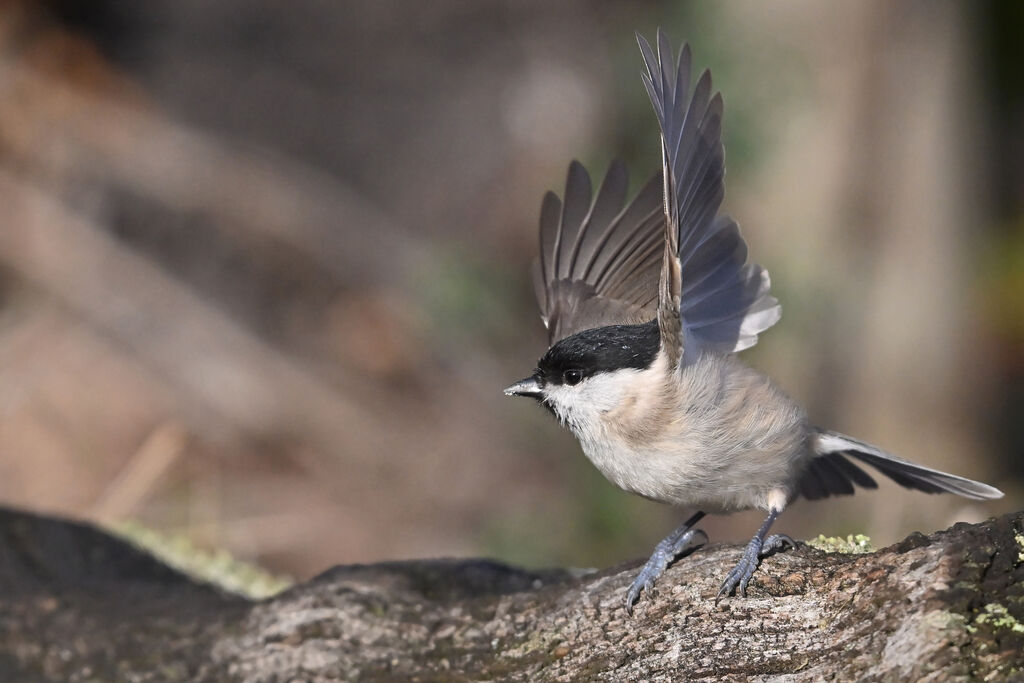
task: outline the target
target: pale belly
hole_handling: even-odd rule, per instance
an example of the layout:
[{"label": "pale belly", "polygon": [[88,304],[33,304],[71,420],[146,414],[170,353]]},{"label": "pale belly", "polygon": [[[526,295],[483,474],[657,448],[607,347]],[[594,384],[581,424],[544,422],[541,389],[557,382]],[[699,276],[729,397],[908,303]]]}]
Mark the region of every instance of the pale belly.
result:
[{"label": "pale belly", "polygon": [[810,453],[799,436],[761,439],[754,447],[745,448],[743,443],[716,443],[710,439],[682,438],[645,447],[633,448],[613,438],[588,438],[578,434],[584,453],[609,481],[625,490],[653,500],[714,513],[729,512],[753,508],[768,510],[773,492],[788,491]]},{"label": "pale belly", "polygon": [[589,401],[580,401],[566,409],[565,421],[579,440],[587,457],[611,482],[626,490],[657,501],[715,512],[760,508],[764,509],[790,499],[807,459],[811,456],[808,427],[803,411],[763,376],[729,357],[702,356],[678,377],[665,382],[665,369],[656,364],[628,382],[595,386]]}]

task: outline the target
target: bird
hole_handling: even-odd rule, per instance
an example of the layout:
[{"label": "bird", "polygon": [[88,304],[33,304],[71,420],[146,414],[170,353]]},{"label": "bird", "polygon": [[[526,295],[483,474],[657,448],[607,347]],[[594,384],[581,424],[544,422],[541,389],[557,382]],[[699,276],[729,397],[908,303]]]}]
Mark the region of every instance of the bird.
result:
[{"label": "bird", "polygon": [[534,398],[575,435],[585,455],[609,481],[629,493],[696,512],[658,544],[626,592],[625,607],[628,613],[674,560],[708,542],[707,535],[695,526],[706,513],[724,514],[753,508],[767,515],[720,586],[716,599],[745,593],[761,558],[796,545],[786,534],[766,535],[779,515],[797,498],[815,500],[877,488],[876,480],[862,468],[865,464],[906,489],[982,500],[1002,497],[1002,492],[991,486],[905,460],[870,444],[814,425],[803,408],[766,376],[738,360],[737,353],[751,347],[782,315],[766,269],[751,261],[737,222],[719,211],[724,197],[723,101],[706,69],[693,81],[691,48],[684,43],[675,58],[667,35],[658,28],[655,48],[638,32],[637,39],[645,69],[641,75],[660,129],[661,168],[627,204],[628,177],[624,163],[612,162],[595,194],[587,170],[576,160],[569,165],[563,199],[548,191],[540,207],[539,256],[533,267],[534,289],[550,345],[530,376],[504,389],[506,395]]}]

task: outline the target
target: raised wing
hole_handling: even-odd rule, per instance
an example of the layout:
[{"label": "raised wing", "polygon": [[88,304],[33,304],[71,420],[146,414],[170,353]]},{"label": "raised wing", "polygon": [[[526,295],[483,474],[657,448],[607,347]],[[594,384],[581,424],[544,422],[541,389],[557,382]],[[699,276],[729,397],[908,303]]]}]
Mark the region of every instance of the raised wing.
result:
[{"label": "raised wing", "polygon": [[543,320],[548,331],[550,344],[579,331],[609,325],[646,322],[654,316],[661,259],[663,223],[661,183],[659,176],[652,178],[632,201],[626,205],[628,178],[624,165],[619,160],[612,163],[594,198],[589,175],[579,162],[573,161],[569,168],[563,201],[550,191],[543,198],[540,220],[540,257],[534,266],[534,285]]},{"label": "raised wing", "polygon": [[[758,335],[779,320],[782,311],[776,299],[771,296],[768,272],[756,263],[747,263],[747,247],[734,220],[717,214],[724,195],[724,149],[721,141],[722,101],[720,93],[712,94],[710,73],[705,69],[691,92],[691,52],[686,44],[675,61],[666,36],[659,30],[657,55],[643,36],[636,36],[648,71],[642,75],[661,128],[667,248],[660,283],[659,323],[662,328],[662,344],[679,345],[673,350],[690,358],[707,349],[725,353],[746,349],[757,343]],[[682,322],[682,336],[663,329],[672,315],[667,306],[678,298]]]}]

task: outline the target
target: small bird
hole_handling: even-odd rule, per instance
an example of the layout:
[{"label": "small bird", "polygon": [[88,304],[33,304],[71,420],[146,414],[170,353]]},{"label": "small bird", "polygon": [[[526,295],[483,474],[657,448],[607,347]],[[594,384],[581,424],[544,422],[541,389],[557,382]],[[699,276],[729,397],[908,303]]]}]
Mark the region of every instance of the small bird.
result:
[{"label": "small bird", "polygon": [[569,166],[563,201],[549,191],[543,199],[540,215],[540,255],[534,266],[535,291],[550,343],[532,375],[505,389],[505,394],[535,398],[576,435],[586,456],[609,480],[627,492],[698,511],[659,544],[626,593],[627,612],[677,557],[708,540],[695,525],[705,514],[760,509],[768,515],[719,589],[718,598],[738,592],[742,596],[761,558],[795,543],[785,535],[765,536],[780,513],[798,497],[814,500],[878,487],[861,465],[867,464],[905,488],[930,493],[950,492],[970,499],[994,499],[1004,495],[991,486],[909,462],[869,444],[811,425],[803,409],[765,376],[741,363],[734,354],[755,345],[760,334],[780,320],[780,305],[771,294],[768,271],[747,259],[747,247],[734,220],[718,212],[724,195],[723,102],[706,69],[691,88],[691,52],[685,43],[675,60],[668,40],[659,28],[656,52],[642,36],[636,35],[647,72],[641,75],[660,126],[662,170],[626,205],[627,175],[622,163],[612,163],[594,198],[588,172],[576,161]]}]

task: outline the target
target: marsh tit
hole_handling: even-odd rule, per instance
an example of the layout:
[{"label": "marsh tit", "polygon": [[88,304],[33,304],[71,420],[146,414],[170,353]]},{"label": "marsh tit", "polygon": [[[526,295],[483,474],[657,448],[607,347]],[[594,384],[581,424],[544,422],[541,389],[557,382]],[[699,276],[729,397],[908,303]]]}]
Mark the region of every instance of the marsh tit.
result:
[{"label": "marsh tit", "polygon": [[734,220],[718,213],[724,194],[724,153],[721,137],[723,98],[712,90],[709,72],[704,70],[691,89],[691,52],[685,44],[675,61],[666,38],[659,29],[656,50],[637,35],[647,73],[641,74],[661,128],[662,170],[627,204],[627,174],[620,162],[612,164],[594,197],[589,176],[578,162],[570,164],[563,201],[550,192],[543,199],[540,218],[540,256],[533,269],[536,294],[551,344],[531,376],[505,389],[505,394],[536,398],[575,434],[589,460],[616,486],[650,499],[699,511],[658,545],[626,594],[627,611],[677,556],[708,539],[695,525],[706,512],[725,513],[754,508],[768,515],[721,586],[718,596],[744,593],[761,557],[793,543],[786,535],[766,535],[778,515],[798,496],[813,500],[878,487],[862,466],[867,464],[905,488],[931,493],[950,492],[971,499],[997,499],[1003,494],[991,486],[903,460],[872,445],[811,425],[803,409],[764,376],[741,363],[735,354],[756,344],[759,335],[780,320],[780,305],[771,294],[768,271],[747,259],[747,248]]}]

